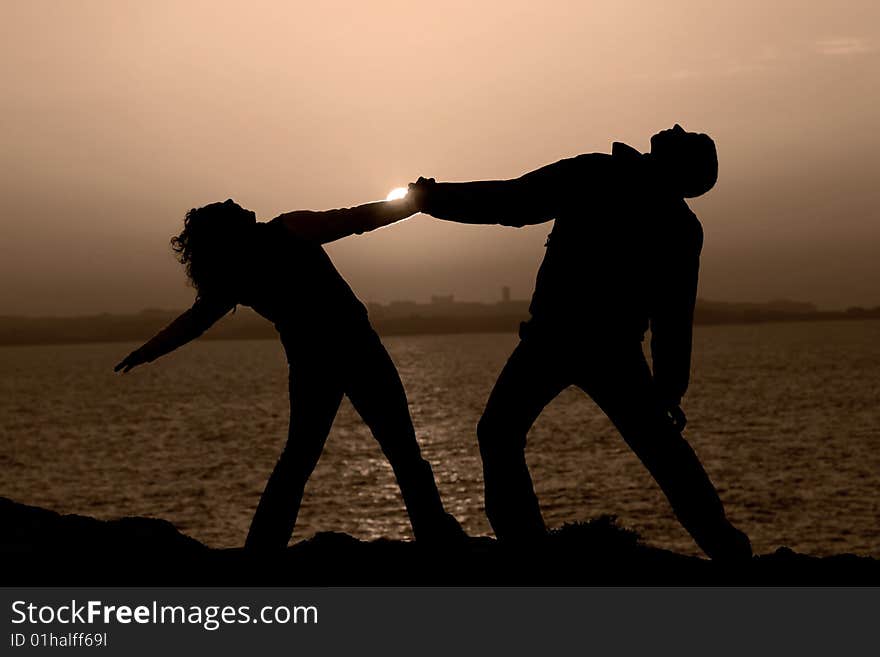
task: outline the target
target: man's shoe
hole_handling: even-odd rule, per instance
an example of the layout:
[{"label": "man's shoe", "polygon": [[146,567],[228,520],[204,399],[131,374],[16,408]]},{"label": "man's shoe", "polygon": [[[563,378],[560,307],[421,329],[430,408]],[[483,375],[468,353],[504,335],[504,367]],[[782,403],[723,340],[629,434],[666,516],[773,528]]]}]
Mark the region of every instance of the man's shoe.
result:
[{"label": "man's shoe", "polygon": [[422,523],[415,537],[417,543],[425,543],[431,545],[448,545],[463,544],[467,542],[470,538],[455,517],[448,513],[443,513],[437,520],[430,523]]},{"label": "man's shoe", "polygon": [[750,561],[753,555],[751,544],[748,536],[730,523],[725,521],[723,525],[714,531],[706,533],[696,538],[697,542],[711,560],[726,563],[744,563]]}]

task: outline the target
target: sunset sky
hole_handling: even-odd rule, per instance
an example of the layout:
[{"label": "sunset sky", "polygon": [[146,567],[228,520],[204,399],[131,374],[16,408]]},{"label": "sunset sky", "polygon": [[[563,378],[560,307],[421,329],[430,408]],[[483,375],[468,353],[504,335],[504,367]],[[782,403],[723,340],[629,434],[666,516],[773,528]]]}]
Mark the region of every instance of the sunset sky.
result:
[{"label": "sunset sky", "polygon": [[[0,314],[80,314],[184,307],[194,296],[167,246],[188,208],[231,197],[266,219],[288,210],[343,207],[376,199],[422,174],[445,180],[508,178],[576,153],[608,150],[616,139],[646,151],[650,134],[676,123],[713,135],[719,148],[720,178],[715,191],[691,203],[705,227],[700,296],[716,300],[757,301],[784,298],[814,302],[824,308],[880,304],[880,165],[880,4],[877,0],[809,1],[724,0],[432,2],[126,2],[2,0],[0,121],[3,211],[0,226]],[[549,224],[522,229],[454,225],[418,216],[403,224],[335,244],[327,250],[364,301],[425,300],[433,293],[453,293],[461,300],[495,300],[507,284],[517,298],[529,297]]]}]

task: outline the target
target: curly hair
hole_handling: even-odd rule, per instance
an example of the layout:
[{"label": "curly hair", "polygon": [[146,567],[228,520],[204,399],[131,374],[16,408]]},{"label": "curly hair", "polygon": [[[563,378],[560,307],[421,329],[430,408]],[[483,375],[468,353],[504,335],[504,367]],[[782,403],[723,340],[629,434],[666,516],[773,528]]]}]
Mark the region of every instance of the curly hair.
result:
[{"label": "curly hair", "polygon": [[241,251],[243,233],[256,222],[254,214],[230,200],[223,202],[213,203],[200,208],[193,208],[185,214],[184,227],[179,235],[172,237],[170,242],[179,262],[184,265],[187,277],[200,297],[208,293],[214,294],[228,292],[234,283],[234,265],[237,253]]}]

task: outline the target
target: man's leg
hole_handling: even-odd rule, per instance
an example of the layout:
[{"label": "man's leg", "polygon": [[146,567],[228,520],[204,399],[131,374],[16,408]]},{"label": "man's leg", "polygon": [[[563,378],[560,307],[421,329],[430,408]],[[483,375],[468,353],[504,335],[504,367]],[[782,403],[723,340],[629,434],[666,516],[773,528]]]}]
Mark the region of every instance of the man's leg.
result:
[{"label": "man's leg", "polygon": [[456,520],[445,512],[430,464],[422,457],[413,426],[405,392],[396,367],[376,334],[370,330],[349,345],[350,353],[345,369],[345,391],[357,411],[371,430],[393,469],[417,540],[434,541],[461,538],[465,534]]},{"label": "man's leg", "polygon": [[614,348],[585,359],[582,379],[577,382],[599,405],[615,425],[627,443],[648,469],[666,495],[680,521],[707,555],[714,559],[750,557],[751,550],[747,537],[729,523],[716,490],[692,448],[682,436],[655,397],[650,371],[638,343]]},{"label": "man's leg", "polygon": [[497,537],[502,540],[531,540],[544,534],[545,526],[525,458],[527,434],[544,407],[568,385],[561,371],[557,359],[547,346],[533,339],[521,340],[504,367],[492,391],[477,428],[481,456],[483,462],[486,512]]},{"label": "man's leg", "polygon": [[259,550],[278,550],[286,547],[292,535],[306,483],[318,461],[343,396],[342,385],[318,362],[302,361],[291,366],[290,381],[290,422],[288,440],[262,495],[245,543],[245,548]]}]

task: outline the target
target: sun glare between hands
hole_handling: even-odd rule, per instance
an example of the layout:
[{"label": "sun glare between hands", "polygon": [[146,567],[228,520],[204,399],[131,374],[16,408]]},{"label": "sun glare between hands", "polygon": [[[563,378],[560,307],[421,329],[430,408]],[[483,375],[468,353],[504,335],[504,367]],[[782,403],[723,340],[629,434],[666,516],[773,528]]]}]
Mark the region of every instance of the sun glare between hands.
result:
[{"label": "sun glare between hands", "polygon": [[386,201],[390,201],[397,200],[404,198],[408,193],[408,189],[403,187],[399,187],[391,190],[386,197]]}]

